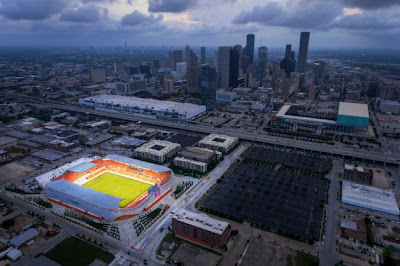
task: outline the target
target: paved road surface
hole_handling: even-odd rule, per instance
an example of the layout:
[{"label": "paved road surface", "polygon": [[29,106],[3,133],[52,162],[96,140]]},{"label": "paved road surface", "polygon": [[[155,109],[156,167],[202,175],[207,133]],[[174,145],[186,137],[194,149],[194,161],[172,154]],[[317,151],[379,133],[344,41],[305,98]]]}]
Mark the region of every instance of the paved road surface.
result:
[{"label": "paved road surface", "polygon": [[339,207],[339,203],[337,200],[337,194],[339,191],[339,175],[340,161],[336,160],[333,160],[333,166],[329,176],[330,181],[328,204],[326,209],[327,213],[327,220],[325,230],[325,236],[324,245],[320,247],[320,251],[319,255],[320,261],[320,265],[335,265],[337,261],[336,242],[336,231],[338,224]]}]

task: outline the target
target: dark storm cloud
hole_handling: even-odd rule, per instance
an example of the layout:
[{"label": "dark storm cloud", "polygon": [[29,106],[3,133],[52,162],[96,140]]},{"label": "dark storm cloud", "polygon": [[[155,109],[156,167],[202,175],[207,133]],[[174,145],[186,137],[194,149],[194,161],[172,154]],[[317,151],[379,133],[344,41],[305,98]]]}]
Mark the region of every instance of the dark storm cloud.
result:
[{"label": "dark storm cloud", "polygon": [[6,18],[13,20],[42,20],[50,17],[61,12],[70,2],[69,0],[0,0],[0,15],[2,15]]},{"label": "dark storm cloud", "polygon": [[365,9],[375,9],[388,7],[396,5],[400,5],[400,1],[398,0],[341,0],[344,6],[349,7],[355,7]]},{"label": "dark storm cloud", "polygon": [[122,25],[128,26],[145,25],[149,25],[156,24],[162,20],[163,16],[162,15],[156,16],[152,14],[148,16],[136,10],[135,11],[131,13],[124,16],[121,20]]},{"label": "dark storm cloud", "polygon": [[234,18],[233,23],[238,24],[245,24],[253,22],[270,26],[280,26],[292,28],[306,28],[310,29],[314,28],[321,29],[328,27],[335,18],[342,13],[342,9],[338,7],[336,3],[329,1],[299,1],[286,8],[285,8],[276,2],[270,2],[265,5],[259,6],[255,6],[251,11],[242,11],[239,15]]},{"label": "dark storm cloud", "polygon": [[71,10],[67,10],[61,13],[60,18],[61,21],[82,22],[91,22],[89,23],[97,22],[99,21],[102,15],[103,10],[98,7],[91,5],[89,6],[84,6],[80,8]]},{"label": "dark storm cloud", "polygon": [[194,6],[197,2],[197,0],[149,0],[149,6],[148,11],[153,12],[162,12],[179,13],[184,11]]}]

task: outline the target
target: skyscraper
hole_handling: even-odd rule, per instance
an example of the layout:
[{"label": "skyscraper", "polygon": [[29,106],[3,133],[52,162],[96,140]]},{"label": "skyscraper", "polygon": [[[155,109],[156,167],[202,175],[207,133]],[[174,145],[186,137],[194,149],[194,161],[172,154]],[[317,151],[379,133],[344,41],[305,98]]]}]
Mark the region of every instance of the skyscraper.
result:
[{"label": "skyscraper", "polygon": [[229,80],[230,74],[229,76],[230,68],[230,55],[231,47],[228,46],[218,47],[218,59],[217,57],[218,65],[218,70],[217,68],[218,76],[218,87],[224,89],[229,88]]},{"label": "skyscraper", "polygon": [[257,75],[257,79],[258,81],[262,81],[266,74],[267,62],[268,52],[268,48],[264,46],[258,48],[258,64]]},{"label": "skyscraper", "polygon": [[196,64],[192,64],[188,67],[187,72],[187,78],[186,76],[187,84],[187,91],[191,93],[201,93],[200,86],[200,74],[201,68],[200,70],[200,65]]},{"label": "skyscraper", "polygon": [[176,70],[176,64],[182,62],[183,62],[183,52],[180,50],[174,50],[169,52],[170,67]]},{"label": "skyscraper", "polygon": [[285,57],[280,63],[280,68],[284,70],[287,76],[289,77],[292,72],[295,72],[296,66],[295,55],[294,51],[291,50],[291,45],[287,43],[285,53]]},{"label": "skyscraper", "polygon": [[240,63],[240,58],[242,47],[239,45],[235,45],[230,51],[229,73],[229,87],[233,87],[234,88],[238,86],[239,73]]},{"label": "skyscraper", "polygon": [[201,47],[201,64],[205,64],[206,63],[205,48],[206,47]]},{"label": "skyscraper", "polygon": [[302,73],[306,72],[305,71],[305,66],[307,61],[308,55],[309,42],[310,36],[310,32],[301,32],[299,48],[298,60],[297,65],[297,72]]},{"label": "skyscraper", "polygon": [[247,36],[246,43],[245,54],[250,57],[250,62],[248,63],[252,64],[253,63],[254,55],[255,36],[254,34],[248,34]]},{"label": "skyscraper", "polygon": [[216,69],[212,67],[208,64],[203,64],[201,67],[201,90],[204,96],[208,99],[215,99],[216,93],[217,84],[217,80]]}]

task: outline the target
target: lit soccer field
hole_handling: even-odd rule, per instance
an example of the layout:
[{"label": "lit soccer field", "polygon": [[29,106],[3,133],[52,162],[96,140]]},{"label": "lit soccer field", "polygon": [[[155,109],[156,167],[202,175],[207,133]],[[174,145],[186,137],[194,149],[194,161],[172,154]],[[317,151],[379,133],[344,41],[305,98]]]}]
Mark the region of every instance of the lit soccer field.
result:
[{"label": "lit soccer field", "polygon": [[109,195],[121,198],[120,206],[121,208],[125,207],[130,203],[148,190],[153,185],[146,183],[131,179],[112,173],[107,172],[100,175],[94,179],[82,185],[83,186]]}]

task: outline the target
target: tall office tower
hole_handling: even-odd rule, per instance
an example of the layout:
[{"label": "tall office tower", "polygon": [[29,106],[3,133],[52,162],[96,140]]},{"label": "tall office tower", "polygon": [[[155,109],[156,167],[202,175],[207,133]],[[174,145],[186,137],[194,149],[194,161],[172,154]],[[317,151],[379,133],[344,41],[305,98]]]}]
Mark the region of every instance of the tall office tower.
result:
[{"label": "tall office tower", "polygon": [[185,62],[181,62],[176,64],[176,74],[175,79],[177,80],[181,80],[185,79],[187,71],[187,66]]},{"label": "tall office tower", "polygon": [[201,47],[201,64],[205,64],[206,63],[205,48],[206,47]]},{"label": "tall office tower", "polygon": [[258,48],[258,64],[257,79],[258,81],[262,81],[264,78],[266,74],[267,65],[268,49],[267,47],[263,46]]},{"label": "tall office tower", "polygon": [[280,63],[280,68],[284,70],[288,78],[289,76],[290,78],[290,74],[295,71],[296,65],[295,56],[293,51],[291,51],[291,45],[287,43],[285,53],[285,57]]},{"label": "tall office tower", "polygon": [[236,45],[230,49],[230,61],[229,66],[230,64],[229,71],[229,87],[235,88],[238,86],[239,72],[240,64],[240,60],[241,50],[242,50],[240,45]]},{"label": "tall office tower", "polygon": [[306,72],[305,71],[305,66],[307,61],[308,55],[309,42],[310,36],[310,32],[301,32],[299,48],[298,60],[297,65],[297,72],[302,73]]},{"label": "tall office tower", "polygon": [[241,60],[241,65],[240,63],[242,70],[243,73],[247,73],[247,69],[250,63],[250,59],[249,56],[246,55],[242,55]]},{"label": "tall office tower", "polygon": [[217,79],[216,68],[211,67],[209,64],[203,64],[201,67],[201,83],[200,81],[201,86],[201,90],[204,96],[208,99],[215,99],[216,95],[217,83]]},{"label": "tall office tower", "polygon": [[200,74],[201,70],[200,65],[196,64],[192,64],[188,67],[187,72],[186,80],[187,82],[187,91],[191,93],[201,93],[200,84]]},{"label": "tall office tower", "polygon": [[193,54],[195,54],[192,49],[191,49],[189,45],[186,45],[185,52],[185,62],[186,62],[188,66],[192,63],[193,58]]},{"label": "tall office tower", "polygon": [[314,84],[318,85],[320,82],[324,80],[326,75],[327,69],[327,63],[324,61],[315,61],[313,64],[314,83]]},{"label": "tall office tower", "polygon": [[170,67],[176,70],[176,64],[184,61],[183,58],[183,52],[180,50],[172,50],[174,51],[170,51],[169,54]]},{"label": "tall office tower", "polygon": [[229,88],[229,80],[230,74],[229,76],[230,68],[230,55],[231,47],[228,46],[218,47],[218,59],[217,57],[218,63],[218,70],[217,68],[218,76],[218,87],[224,89]]},{"label": "tall office tower", "polygon": [[249,63],[251,64],[253,63],[254,55],[255,36],[254,34],[253,34],[248,34],[247,37],[246,41],[245,54],[250,57]]},{"label": "tall office tower", "polygon": [[114,73],[115,75],[119,75],[122,74],[122,73],[124,69],[124,64],[121,62],[115,62],[114,65]]}]

